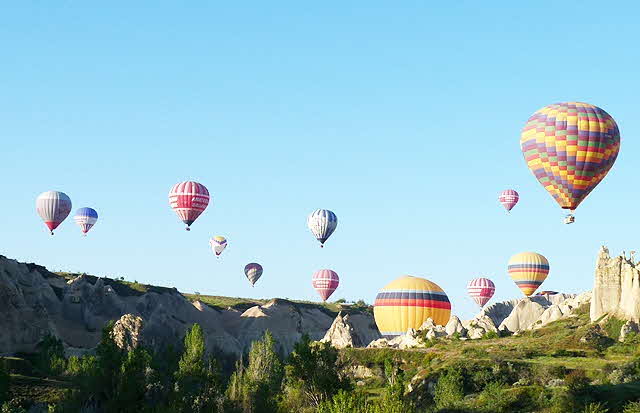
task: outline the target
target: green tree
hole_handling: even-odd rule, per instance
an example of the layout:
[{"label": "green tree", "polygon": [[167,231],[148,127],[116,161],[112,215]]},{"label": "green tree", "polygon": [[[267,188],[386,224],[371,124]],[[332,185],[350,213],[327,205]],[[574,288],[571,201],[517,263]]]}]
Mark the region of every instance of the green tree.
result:
[{"label": "green tree", "polygon": [[199,324],[194,324],[187,333],[184,340],[184,350],[178,365],[178,369],[175,373],[175,397],[177,411],[186,412],[205,412],[218,411],[221,403],[220,386],[220,380],[215,360],[205,360],[205,345],[203,332]]},{"label": "green tree", "polygon": [[462,401],[464,396],[463,377],[461,371],[458,369],[450,369],[443,373],[439,378],[436,384],[434,397],[437,408],[444,409],[454,407]]},{"label": "green tree", "polygon": [[150,368],[152,357],[144,348],[138,347],[129,351],[120,368],[120,377],[118,381],[116,402],[118,406],[117,411],[124,412],[138,412],[143,410],[146,404],[145,398],[147,381],[147,373]]},{"label": "green tree", "polygon": [[9,395],[10,379],[10,375],[5,363],[4,359],[0,359],[0,403],[4,402],[4,401],[8,400]]},{"label": "green tree", "polygon": [[119,378],[119,374],[124,355],[123,351],[118,347],[112,335],[114,322],[110,321],[105,326],[102,331],[101,341],[96,350],[97,361],[96,372],[96,395],[103,401],[111,401],[115,399]]},{"label": "green tree", "polygon": [[339,375],[340,367],[338,360],[338,352],[328,343],[312,343],[308,335],[304,335],[301,340],[294,346],[294,350],[290,355],[285,369],[287,385],[300,390],[307,405],[316,408],[324,401],[329,399],[341,390],[350,390],[351,386],[349,381]]},{"label": "green tree", "polygon": [[361,413],[368,412],[367,407],[366,398],[361,394],[357,392],[348,392],[341,390],[330,399],[323,401],[320,405],[317,410],[318,413]]},{"label": "green tree", "polygon": [[50,334],[47,334],[38,344],[36,348],[38,353],[36,360],[36,364],[39,369],[46,374],[59,375],[66,369],[66,360],[64,356],[64,348],[61,340]]},{"label": "green tree", "polygon": [[236,370],[230,380],[227,392],[228,398],[235,403],[240,410],[247,413],[268,413],[277,411],[277,397],[281,391],[284,372],[282,363],[276,351],[276,344],[271,333],[267,330],[262,339],[253,343],[249,355],[249,362],[246,369],[241,358],[236,365]]}]

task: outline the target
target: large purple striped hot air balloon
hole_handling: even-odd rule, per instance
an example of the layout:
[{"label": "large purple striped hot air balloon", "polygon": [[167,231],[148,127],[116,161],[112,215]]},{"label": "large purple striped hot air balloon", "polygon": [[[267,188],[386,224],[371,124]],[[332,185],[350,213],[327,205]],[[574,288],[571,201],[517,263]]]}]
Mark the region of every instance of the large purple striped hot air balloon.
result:
[{"label": "large purple striped hot air balloon", "polygon": [[[567,102],[549,105],[538,110],[529,119],[522,130],[520,144],[527,165],[537,179],[562,208],[573,212],[597,185],[602,181],[614,164],[620,149],[620,133],[615,120],[605,111],[594,105],[578,102]],[[565,223],[573,223],[573,216],[569,214]]]},{"label": "large purple striped hot air balloon", "polygon": [[256,263],[250,263],[245,266],[244,272],[247,278],[253,287],[254,285],[263,274],[263,268],[260,264]]},{"label": "large purple striped hot air balloon", "polygon": [[334,271],[327,269],[322,269],[313,274],[312,279],[312,286],[318,293],[324,302],[327,300],[337,288],[339,284],[339,278],[338,274]]},{"label": "large purple striped hot air balloon", "polygon": [[57,191],[48,191],[39,195],[36,200],[36,211],[43,220],[53,236],[54,230],[65,220],[71,211],[72,205],[70,198],[65,193]]},{"label": "large purple striped hot air balloon", "polygon": [[495,285],[490,279],[486,278],[475,278],[470,281],[467,285],[467,289],[469,294],[474,301],[481,307],[482,307],[491,299],[494,294],[495,290]]},{"label": "large purple striped hot air balloon", "polygon": [[499,201],[506,210],[510,212],[512,208],[516,205],[519,199],[519,195],[516,191],[512,189],[508,189],[501,192],[499,196]]}]

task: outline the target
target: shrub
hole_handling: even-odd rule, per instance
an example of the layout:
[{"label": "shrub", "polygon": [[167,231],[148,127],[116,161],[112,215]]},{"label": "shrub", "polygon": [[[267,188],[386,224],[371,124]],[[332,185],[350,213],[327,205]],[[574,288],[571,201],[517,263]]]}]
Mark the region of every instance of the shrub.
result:
[{"label": "shrub", "polygon": [[557,365],[541,365],[536,369],[535,374],[535,378],[540,384],[545,385],[552,379],[563,379],[567,375],[568,371],[565,366]]},{"label": "shrub", "polygon": [[505,391],[504,385],[498,382],[490,382],[480,394],[478,400],[479,406],[487,411],[495,413],[508,412],[512,411],[510,408],[515,401],[514,395]]},{"label": "shrub", "polygon": [[609,317],[605,323],[604,322],[603,328],[606,332],[607,336],[614,340],[618,340],[622,328],[626,321],[613,317]]},{"label": "shrub", "polygon": [[635,401],[637,402],[631,402],[625,405],[624,408],[623,413],[640,413],[640,401]]},{"label": "shrub", "polygon": [[440,376],[436,384],[434,398],[436,405],[436,407],[440,409],[454,407],[462,401],[464,397],[463,376],[459,369],[449,369]]},{"label": "shrub", "polygon": [[599,403],[588,403],[582,411],[584,413],[607,413],[608,409],[603,404]]},{"label": "shrub", "polygon": [[8,399],[10,382],[10,376],[7,368],[6,368],[4,360],[0,358],[0,403]]},{"label": "shrub", "polygon": [[361,412],[365,411],[366,405],[366,399],[361,394],[353,392],[347,392],[340,390],[332,399],[324,401],[319,407],[317,411],[319,413],[346,413]]},{"label": "shrub", "polygon": [[27,413],[27,411],[22,407],[18,401],[11,400],[13,401],[5,402],[0,408],[0,413]]},{"label": "shrub", "polygon": [[482,336],[482,339],[495,339],[500,338],[500,335],[495,331],[490,331],[492,330],[488,331]]},{"label": "shrub", "polygon": [[64,357],[64,348],[61,340],[48,333],[37,345],[38,355],[36,359],[36,364],[39,369],[46,374],[57,375],[62,374],[66,367],[66,360]]},{"label": "shrub", "polygon": [[577,395],[582,394],[586,391],[589,386],[590,382],[589,378],[586,375],[584,370],[577,369],[570,372],[565,378],[565,383],[570,394]]}]

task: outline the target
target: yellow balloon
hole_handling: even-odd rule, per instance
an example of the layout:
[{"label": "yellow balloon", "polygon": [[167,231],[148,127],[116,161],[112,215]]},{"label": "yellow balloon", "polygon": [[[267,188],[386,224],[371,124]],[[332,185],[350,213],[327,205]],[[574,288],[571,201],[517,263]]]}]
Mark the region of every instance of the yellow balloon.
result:
[{"label": "yellow balloon", "polygon": [[508,264],[508,272],[512,279],[525,295],[529,296],[533,294],[547,277],[550,270],[549,262],[545,257],[540,254],[533,252],[522,252],[511,257]]},{"label": "yellow balloon", "polygon": [[374,306],[374,313],[375,321],[382,335],[389,336],[403,335],[409,328],[418,329],[427,318],[431,318],[437,325],[446,325],[449,320],[451,311],[451,305],[445,292],[436,284],[426,279],[410,276],[403,276],[386,285],[377,295]]}]

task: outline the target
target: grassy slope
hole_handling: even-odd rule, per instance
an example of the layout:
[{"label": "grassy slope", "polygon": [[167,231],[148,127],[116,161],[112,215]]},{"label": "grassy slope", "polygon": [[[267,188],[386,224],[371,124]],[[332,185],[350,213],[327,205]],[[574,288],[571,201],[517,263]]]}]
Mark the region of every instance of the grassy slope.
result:
[{"label": "grassy slope", "polygon": [[[342,349],[342,356],[348,365],[363,365],[382,373],[385,359],[394,361],[405,373],[407,379],[436,375],[440,370],[455,364],[463,364],[469,366],[492,366],[499,362],[506,362],[527,367],[535,374],[547,374],[553,368],[563,367],[568,370],[583,369],[592,378],[599,378],[603,369],[610,368],[631,360],[640,354],[640,346],[619,343],[600,353],[579,341],[586,331],[590,323],[588,311],[590,309],[586,306],[578,310],[578,316],[557,321],[542,329],[526,332],[521,335],[494,339],[466,340],[441,339],[433,342],[432,347],[409,350],[381,349]],[[640,383],[629,383],[616,386],[606,385],[598,386],[599,391],[605,392],[613,405],[618,400],[628,400],[633,395],[640,395]],[[379,394],[384,383],[379,376],[365,380],[364,389],[373,397]]]},{"label": "grassy slope", "polygon": [[[256,305],[263,305],[272,300],[266,299],[257,299],[249,298],[216,296],[193,294],[181,293],[186,298],[192,302],[198,300],[215,309],[221,310],[231,308],[243,311]],[[179,293],[176,289],[166,287],[162,287],[116,279],[102,277],[103,282],[107,285],[111,286],[119,296],[138,296],[148,292],[165,293]],[[306,307],[317,308],[332,316],[336,316],[341,309],[347,312],[367,311],[372,313],[372,307],[368,306],[361,306],[353,305],[342,309],[339,303],[331,302],[324,303],[298,300],[285,300],[293,303],[300,307]],[[71,280],[81,275],[81,273],[58,272],[51,273],[63,278],[67,281]],[[96,282],[99,277],[91,275],[84,274],[92,284]]]}]

